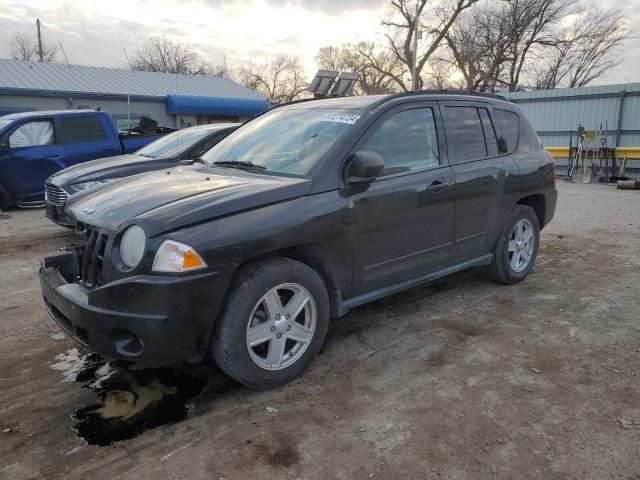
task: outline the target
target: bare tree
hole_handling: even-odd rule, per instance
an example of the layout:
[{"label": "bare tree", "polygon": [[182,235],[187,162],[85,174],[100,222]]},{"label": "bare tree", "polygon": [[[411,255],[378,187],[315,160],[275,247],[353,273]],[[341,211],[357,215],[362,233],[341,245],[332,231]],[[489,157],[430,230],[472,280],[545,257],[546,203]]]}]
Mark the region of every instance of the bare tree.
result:
[{"label": "bare tree", "polygon": [[509,91],[515,91],[520,88],[525,65],[535,56],[544,54],[544,49],[555,46],[557,39],[553,32],[559,21],[566,15],[571,13],[575,0],[512,0],[504,2],[500,15],[506,18],[508,29],[506,77],[503,83]]},{"label": "bare tree", "polygon": [[[28,61],[39,61],[39,50],[37,41],[28,35],[21,33],[15,33],[12,37],[9,43],[11,57],[15,60]],[[42,44],[43,62],[50,63],[55,61],[58,51],[58,47],[55,45],[49,45],[44,42]]]},{"label": "bare tree", "polygon": [[473,8],[460,17],[445,36],[446,44],[451,55],[443,59],[456,67],[462,76],[464,87],[469,90],[494,92],[501,79],[505,65],[509,59],[508,50],[510,37],[509,25],[504,15],[496,15],[494,5],[484,4]]},{"label": "bare tree", "polygon": [[263,95],[270,100],[282,103],[289,102],[301,98],[308,85],[308,82],[305,71],[299,59],[285,56],[278,56],[274,60],[259,66],[250,65],[242,67],[239,74],[239,80],[241,84]]},{"label": "bare tree", "polygon": [[[479,0],[418,0],[417,5],[417,14],[420,20],[419,25],[422,36],[420,43],[427,45],[416,53],[416,74],[419,80],[418,85],[422,83],[420,77],[423,69],[428,62],[441,45],[447,33],[463,11],[476,4]],[[414,26],[415,11],[413,7],[415,3],[411,0],[390,0],[391,14],[381,23],[389,29],[385,35],[393,54],[406,66],[407,71],[411,71],[414,55],[412,48],[412,40],[416,34]],[[404,76],[398,76],[393,73],[392,77],[401,89],[407,90]]]},{"label": "bare tree", "polygon": [[624,16],[621,12],[597,8],[575,14],[571,23],[566,27],[560,30],[559,35],[550,55],[539,61],[535,69],[534,87],[538,89],[555,88],[559,86],[578,87],[586,85],[603,75],[606,71],[620,63],[620,58],[615,55],[616,51],[627,38],[629,34]]},{"label": "bare tree", "polygon": [[398,91],[398,87],[392,75],[401,76],[404,69],[404,64],[387,50],[379,47],[373,42],[363,42],[353,44],[345,44],[340,47],[331,46],[321,48],[316,56],[316,62],[319,69],[360,73],[360,79],[352,91],[356,95],[364,95],[385,94]]},{"label": "bare tree", "polygon": [[196,53],[190,45],[161,36],[161,37],[151,37],[145,44],[138,48],[130,64],[132,70],[180,74],[203,75],[210,75],[212,71],[211,67]]}]

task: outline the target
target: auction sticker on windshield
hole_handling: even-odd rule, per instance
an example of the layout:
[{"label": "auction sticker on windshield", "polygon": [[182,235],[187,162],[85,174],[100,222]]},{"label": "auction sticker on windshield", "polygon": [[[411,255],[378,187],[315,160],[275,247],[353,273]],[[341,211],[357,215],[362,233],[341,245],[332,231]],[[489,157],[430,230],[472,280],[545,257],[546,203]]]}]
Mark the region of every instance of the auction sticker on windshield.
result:
[{"label": "auction sticker on windshield", "polygon": [[327,121],[340,123],[353,124],[360,118],[359,114],[352,113],[338,112],[334,112],[332,113],[325,113],[320,117],[320,121]]}]

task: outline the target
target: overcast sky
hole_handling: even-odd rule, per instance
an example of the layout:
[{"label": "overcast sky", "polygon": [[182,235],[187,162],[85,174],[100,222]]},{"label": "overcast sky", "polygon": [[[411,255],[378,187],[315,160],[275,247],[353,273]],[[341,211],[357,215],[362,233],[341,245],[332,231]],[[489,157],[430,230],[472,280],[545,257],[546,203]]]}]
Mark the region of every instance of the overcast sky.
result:
[{"label": "overcast sky", "polygon": [[[140,0],[0,0],[0,57],[9,57],[8,41],[14,33],[19,32],[35,35],[35,19],[40,18],[43,24],[43,35],[47,43],[62,43],[70,63],[102,66],[127,67],[123,47],[131,57],[137,46],[150,36],[163,34],[191,44],[204,57],[213,64],[221,63],[224,54],[230,64],[237,66],[247,62],[260,63],[277,54],[282,53],[302,57],[311,76],[315,71],[313,58],[319,47],[363,40],[380,39],[380,21],[384,14],[388,0]],[[596,83],[615,83],[640,82],[640,35],[628,41],[622,54],[625,61]],[[627,13],[632,32],[640,32],[640,0],[614,2]]]}]

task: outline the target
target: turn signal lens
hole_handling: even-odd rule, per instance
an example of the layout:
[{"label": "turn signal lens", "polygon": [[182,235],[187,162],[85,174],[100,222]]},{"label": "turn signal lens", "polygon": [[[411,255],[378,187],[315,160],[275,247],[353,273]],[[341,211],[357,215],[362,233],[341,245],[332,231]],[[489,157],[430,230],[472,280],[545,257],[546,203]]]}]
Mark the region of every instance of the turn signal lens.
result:
[{"label": "turn signal lens", "polygon": [[185,272],[204,268],[208,265],[193,248],[185,244],[170,240],[165,240],[156,252],[153,263],[152,270],[156,272]]}]

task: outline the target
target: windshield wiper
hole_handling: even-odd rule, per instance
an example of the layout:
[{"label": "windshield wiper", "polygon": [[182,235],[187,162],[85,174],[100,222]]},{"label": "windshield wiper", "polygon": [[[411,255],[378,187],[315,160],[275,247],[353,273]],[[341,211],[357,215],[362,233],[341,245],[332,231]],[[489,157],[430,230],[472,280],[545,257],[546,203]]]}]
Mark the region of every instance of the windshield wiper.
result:
[{"label": "windshield wiper", "polygon": [[222,161],[214,162],[213,165],[219,165],[224,167],[244,169],[247,170],[267,170],[267,168],[263,166],[255,164],[249,161],[239,161],[236,160],[232,161]]},{"label": "windshield wiper", "polygon": [[205,165],[210,165],[200,157],[196,157],[192,159],[191,160],[190,164],[199,163],[201,163]]}]

